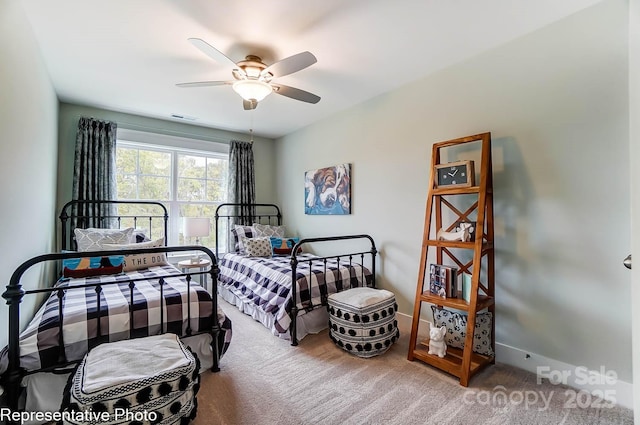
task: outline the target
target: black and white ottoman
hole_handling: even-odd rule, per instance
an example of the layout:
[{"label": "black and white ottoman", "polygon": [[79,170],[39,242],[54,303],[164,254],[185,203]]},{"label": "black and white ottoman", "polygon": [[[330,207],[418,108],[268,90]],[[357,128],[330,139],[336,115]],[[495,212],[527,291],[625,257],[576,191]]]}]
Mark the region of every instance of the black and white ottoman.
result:
[{"label": "black and white ottoman", "polygon": [[[62,404],[63,424],[125,424],[136,423],[167,424],[187,424],[195,417],[197,409],[196,394],[199,388],[199,362],[196,356],[182,344],[174,333],[102,344],[91,350],[85,357],[69,380]],[[86,412],[93,412],[88,419]]]},{"label": "black and white ottoman", "polygon": [[330,337],[335,344],[345,350],[357,356],[367,358],[382,354],[399,338],[396,316],[397,306],[394,294],[388,290],[360,287],[332,294],[328,298]]}]

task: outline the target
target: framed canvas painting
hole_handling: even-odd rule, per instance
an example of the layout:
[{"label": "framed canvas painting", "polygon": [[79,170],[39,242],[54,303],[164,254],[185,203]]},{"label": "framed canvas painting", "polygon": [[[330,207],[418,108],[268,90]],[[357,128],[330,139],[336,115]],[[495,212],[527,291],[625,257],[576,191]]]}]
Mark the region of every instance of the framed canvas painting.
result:
[{"label": "framed canvas painting", "polygon": [[334,166],[312,170],[305,172],[305,214],[312,215],[342,215],[351,214],[351,164],[342,164]]}]

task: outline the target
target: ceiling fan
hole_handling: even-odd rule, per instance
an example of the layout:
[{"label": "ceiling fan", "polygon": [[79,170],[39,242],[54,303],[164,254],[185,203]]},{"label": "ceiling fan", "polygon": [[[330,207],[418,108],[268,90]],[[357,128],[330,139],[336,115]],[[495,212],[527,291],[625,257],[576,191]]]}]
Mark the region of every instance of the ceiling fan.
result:
[{"label": "ceiling fan", "polygon": [[320,102],[320,97],[316,95],[300,89],[273,82],[272,80],[304,69],[317,62],[316,56],[307,51],[288,57],[268,66],[262,62],[260,57],[253,55],[247,55],[245,59],[236,63],[208,43],[198,38],[188,38],[191,43],[205,54],[218,62],[231,67],[234,80],[226,81],[209,81],[180,83],[175,85],[182,88],[227,85],[232,85],[233,89],[243,98],[243,106],[245,110],[251,110],[256,108],[259,102],[272,92],[297,100],[314,104]]}]

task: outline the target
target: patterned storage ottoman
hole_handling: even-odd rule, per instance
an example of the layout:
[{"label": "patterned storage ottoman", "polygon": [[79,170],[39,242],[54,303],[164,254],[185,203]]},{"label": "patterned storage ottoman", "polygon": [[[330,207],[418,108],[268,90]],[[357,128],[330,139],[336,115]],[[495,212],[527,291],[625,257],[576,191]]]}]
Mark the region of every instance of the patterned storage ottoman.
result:
[{"label": "patterned storage ottoman", "polygon": [[334,343],[345,350],[357,356],[367,358],[382,354],[400,337],[395,316],[397,308],[394,294],[390,291],[365,287],[359,287],[332,294],[328,298],[330,337]]},{"label": "patterned storage ottoman", "polygon": [[69,380],[62,403],[63,424],[123,424],[138,423],[165,424],[187,424],[195,417],[197,408],[196,394],[199,388],[199,362],[196,356],[182,344],[175,334],[165,334],[98,345],[87,354]]}]

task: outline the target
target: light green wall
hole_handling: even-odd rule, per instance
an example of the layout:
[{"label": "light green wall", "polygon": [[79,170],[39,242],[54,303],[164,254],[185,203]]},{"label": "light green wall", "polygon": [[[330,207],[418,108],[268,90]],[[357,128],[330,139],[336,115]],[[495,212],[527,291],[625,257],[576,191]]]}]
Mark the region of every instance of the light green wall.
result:
[{"label": "light green wall", "polygon": [[[54,240],[54,226],[57,148],[56,134],[58,111],[58,102],[33,34],[19,1],[15,0],[2,0],[0,4],[0,94],[0,145],[2,153],[0,157],[0,179],[3,183],[0,187],[2,232],[0,240],[0,287],[3,293],[12,273],[20,264],[31,257],[51,251]],[[49,273],[44,268],[36,267],[25,275],[22,283],[26,289],[35,289],[41,277]],[[7,327],[8,309],[3,299],[0,303],[0,346],[7,344]],[[28,313],[34,308],[32,298],[21,305],[26,321],[33,315]]]},{"label": "light green wall", "polygon": [[[331,234],[370,233],[380,247],[380,274],[382,287],[395,291],[402,313],[412,314],[417,277],[432,143],[488,131],[493,137],[497,306],[496,333],[498,343],[567,363],[598,371],[601,366],[614,370],[620,379],[631,383],[630,275],[620,262],[630,251],[627,49],[627,1],[608,0],[517,40],[370,101],[276,141],[278,196],[289,232],[307,237]],[[352,216],[304,216],[304,171],[347,162],[352,164]]]},{"label": "light green wall", "polygon": [[[231,140],[249,140],[249,136],[244,134],[156,119],[66,103],[61,103],[58,135],[59,139],[58,190],[57,204],[59,208],[71,199],[73,175],[73,168],[77,123],[81,116],[93,117],[98,119],[114,121],[121,128],[185,137],[201,138],[203,140],[227,143]],[[274,141],[266,138],[254,137],[254,152],[256,176],[256,197],[258,202],[271,202],[275,197],[275,174]]]}]

